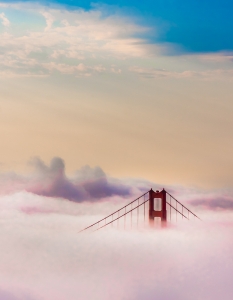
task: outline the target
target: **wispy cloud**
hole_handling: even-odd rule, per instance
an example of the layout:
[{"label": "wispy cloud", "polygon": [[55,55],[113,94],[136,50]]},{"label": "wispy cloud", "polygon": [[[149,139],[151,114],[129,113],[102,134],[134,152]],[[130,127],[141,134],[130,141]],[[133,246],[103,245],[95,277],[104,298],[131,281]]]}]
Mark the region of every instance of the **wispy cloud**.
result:
[{"label": "wispy cloud", "polygon": [[[2,33],[0,37],[0,66],[5,71],[13,71],[18,74],[42,73],[47,74],[48,68],[50,72],[57,71],[63,74],[77,74],[86,76],[87,73],[91,75],[100,70],[99,65],[99,61],[105,62],[106,66],[101,67],[101,71],[115,73],[119,73],[112,69],[108,62],[108,58],[120,59],[124,59],[128,57],[142,57],[147,55],[151,52],[155,53],[158,47],[146,44],[146,39],[140,36],[145,35],[152,29],[138,24],[132,19],[117,14],[105,16],[99,8],[88,11],[80,9],[74,11],[70,11],[55,9],[51,9],[39,5],[11,4],[2,3],[1,7],[19,10],[35,19],[35,23],[30,25],[30,27],[21,34],[14,34],[15,30],[19,24],[12,24],[10,33]],[[45,28],[40,25],[40,29],[33,29],[34,24],[41,23],[41,16],[45,17]],[[80,67],[80,60],[89,60],[85,64],[89,70],[85,73]],[[5,25],[9,25],[4,14],[1,14],[1,18]]]},{"label": "wispy cloud", "polygon": [[2,25],[6,27],[9,27],[10,26],[10,22],[4,13],[0,13],[0,17]]},{"label": "wispy cloud", "polygon": [[[151,63],[156,58],[181,52],[177,51],[178,46],[170,43],[148,42],[150,33],[156,36],[160,29],[143,25],[131,16],[122,15],[118,12],[106,14],[101,5],[87,11],[80,9],[70,11],[63,8],[53,8],[29,2],[23,3],[1,3],[0,5],[9,15],[13,9],[30,17],[33,22],[29,24],[28,28],[21,27],[20,21],[10,23],[4,12],[0,14],[0,18],[5,28],[12,26],[0,35],[0,65],[2,73],[11,74],[6,77],[50,76],[55,73],[74,75],[78,77],[95,75],[101,73],[115,74],[116,77],[123,72],[128,72],[127,62],[123,69],[120,65],[127,60],[131,66],[128,70],[144,78],[167,78],[184,79],[191,78],[205,80],[232,79],[233,67],[224,65],[227,62],[232,62],[232,53],[226,52],[192,55],[182,54],[190,63],[191,68],[181,70],[177,68],[176,55],[171,63],[175,66],[171,70],[163,68],[145,68],[144,60],[151,59]],[[139,66],[132,66],[132,58],[139,62]],[[193,63],[199,61],[199,68],[192,69]],[[200,61],[209,64],[205,67],[200,66]],[[220,63],[217,67],[210,64]],[[115,68],[111,67],[114,62]],[[19,26],[21,30],[17,31]]]},{"label": "wispy cloud", "polygon": [[136,67],[132,67],[128,70],[137,74],[141,77],[146,78],[186,78],[190,77],[195,74],[194,73],[189,71],[185,71],[181,72],[171,71],[163,69],[149,68]]},{"label": "wispy cloud", "polygon": [[53,14],[51,14],[48,12],[45,11],[41,13],[45,18],[47,26],[46,25],[45,31],[47,31],[51,29],[54,21],[54,19],[52,15]]},{"label": "wispy cloud", "polygon": [[233,69],[216,69],[201,71],[194,71],[190,70],[180,71],[181,72],[170,70],[163,69],[149,68],[145,68],[136,66],[134,67],[130,67],[129,70],[130,71],[145,79],[161,79],[165,78],[182,79],[188,79],[209,80],[233,80]]},{"label": "wispy cloud", "polygon": [[233,52],[229,52],[225,51],[225,52],[214,53],[210,53],[202,54],[198,55],[197,58],[202,61],[213,62],[219,63],[226,62],[232,62],[233,60]]}]

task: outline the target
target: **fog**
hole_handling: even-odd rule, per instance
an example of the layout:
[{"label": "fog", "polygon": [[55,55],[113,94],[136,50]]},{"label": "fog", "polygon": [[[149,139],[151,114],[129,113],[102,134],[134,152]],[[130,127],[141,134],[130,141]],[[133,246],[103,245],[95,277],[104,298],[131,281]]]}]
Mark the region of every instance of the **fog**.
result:
[{"label": "fog", "polygon": [[[173,299],[188,300],[196,299],[213,300],[221,298],[225,300],[232,299],[233,289],[232,283],[233,269],[233,260],[232,256],[233,244],[232,232],[233,226],[232,212],[200,210],[199,214],[204,221],[174,223],[162,229],[159,227],[152,229],[145,227],[125,231],[110,227],[96,232],[78,233],[80,229],[95,220],[100,218],[121,204],[116,199],[111,202],[102,202],[98,203],[88,202],[77,203],[53,198],[48,198],[25,192],[21,192],[17,194],[2,196],[0,200],[1,205],[0,220],[0,300],[7,300],[26,299],[31,300],[66,300],[91,300],[115,300],[124,299],[131,300],[147,299],[168,300]],[[34,209],[28,209],[30,203]]]}]

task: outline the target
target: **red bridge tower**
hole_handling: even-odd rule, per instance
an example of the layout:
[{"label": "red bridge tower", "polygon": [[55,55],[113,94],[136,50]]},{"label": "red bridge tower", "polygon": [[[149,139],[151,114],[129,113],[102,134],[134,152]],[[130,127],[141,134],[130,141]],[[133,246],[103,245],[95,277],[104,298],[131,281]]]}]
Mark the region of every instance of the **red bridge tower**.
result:
[{"label": "red bridge tower", "polygon": [[[153,226],[154,222],[154,218],[157,217],[161,218],[162,223],[165,224],[167,220],[166,201],[166,191],[163,189],[161,192],[157,191],[155,192],[151,189],[149,192],[149,220],[151,225]],[[161,210],[155,210],[155,203],[154,199],[161,202],[157,204],[161,204],[160,206]]]}]

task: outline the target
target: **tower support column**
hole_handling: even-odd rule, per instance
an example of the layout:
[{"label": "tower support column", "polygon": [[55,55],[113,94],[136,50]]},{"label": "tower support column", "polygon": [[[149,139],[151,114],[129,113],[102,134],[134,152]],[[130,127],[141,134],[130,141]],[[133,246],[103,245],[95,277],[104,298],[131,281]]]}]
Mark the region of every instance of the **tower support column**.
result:
[{"label": "tower support column", "polygon": [[[155,192],[151,189],[149,192],[149,221],[151,226],[155,225],[154,224],[154,218],[157,217],[161,218],[162,225],[165,225],[167,221],[166,201],[166,192],[164,189],[161,191],[160,192],[158,191]],[[157,198],[161,199],[161,210],[155,210],[154,205],[154,199],[158,199]]]}]

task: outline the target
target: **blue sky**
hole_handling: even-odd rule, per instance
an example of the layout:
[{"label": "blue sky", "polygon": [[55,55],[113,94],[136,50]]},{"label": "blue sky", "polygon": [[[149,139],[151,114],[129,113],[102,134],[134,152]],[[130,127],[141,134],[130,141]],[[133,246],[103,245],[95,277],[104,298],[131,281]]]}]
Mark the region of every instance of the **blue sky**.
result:
[{"label": "blue sky", "polygon": [[[117,1],[111,0],[106,0],[101,2],[85,0],[55,0],[51,1],[38,1],[49,6],[58,5],[63,5],[72,10],[78,7],[81,7],[88,10],[95,5],[105,4],[119,8],[126,13],[140,17],[142,22],[151,26],[157,26],[158,23],[163,24],[164,30],[161,31],[159,37],[151,35],[150,38],[151,42],[157,41],[179,44],[180,51],[191,52],[213,52],[229,50],[233,50],[233,19],[231,16],[233,7],[233,3],[227,0],[220,1],[216,0],[211,1],[207,0],[192,0],[188,1],[182,0],[160,0],[154,1],[148,0],[144,1],[122,0]],[[39,2],[37,1],[21,1],[24,2]]]}]

